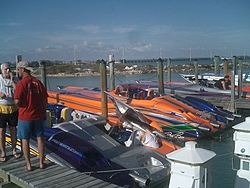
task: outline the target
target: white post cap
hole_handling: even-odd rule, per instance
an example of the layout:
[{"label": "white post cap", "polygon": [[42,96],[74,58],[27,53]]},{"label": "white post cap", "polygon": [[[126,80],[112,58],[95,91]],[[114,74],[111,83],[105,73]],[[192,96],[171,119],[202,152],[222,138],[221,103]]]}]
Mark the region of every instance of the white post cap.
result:
[{"label": "white post cap", "polygon": [[216,155],[215,152],[200,148],[197,148],[197,143],[193,141],[189,141],[185,143],[185,147],[182,148],[178,150],[172,152],[166,155],[169,159],[177,162],[178,161],[184,163],[196,165],[198,164],[202,164],[206,162],[212,158]]},{"label": "white post cap", "polygon": [[250,117],[246,117],[244,122],[237,124],[234,126],[233,127],[234,129],[239,130],[250,131]]}]

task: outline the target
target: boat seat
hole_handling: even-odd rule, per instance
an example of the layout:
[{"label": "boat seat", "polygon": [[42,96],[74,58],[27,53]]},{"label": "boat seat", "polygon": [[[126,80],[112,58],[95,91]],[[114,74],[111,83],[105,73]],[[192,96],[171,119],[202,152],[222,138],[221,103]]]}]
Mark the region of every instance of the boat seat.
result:
[{"label": "boat seat", "polygon": [[114,91],[115,94],[118,95],[120,94],[120,87],[118,85]]},{"label": "boat seat", "polygon": [[150,100],[154,98],[154,90],[150,89],[149,88],[147,95],[148,96],[144,99],[149,100]]},{"label": "boat seat", "polygon": [[70,108],[66,107],[61,110],[61,115],[60,119],[58,123],[63,122],[74,120],[73,119],[71,115],[72,110]]},{"label": "boat seat", "polygon": [[137,100],[138,99],[139,100],[143,100],[144,99],[144,95],[143,91],[140,91],[138,94]]}]

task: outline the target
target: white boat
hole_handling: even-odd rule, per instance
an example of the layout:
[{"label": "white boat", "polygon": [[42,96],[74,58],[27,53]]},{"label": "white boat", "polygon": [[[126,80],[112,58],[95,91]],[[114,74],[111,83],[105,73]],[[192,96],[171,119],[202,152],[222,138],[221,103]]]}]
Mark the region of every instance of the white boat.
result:
[{"label": "white boat", "polygon": [[[217,80],[224,78],[224,76],[213,73],[204,73],[202,74],[198,74],[198,78],[199,84],[213,85]],[[180,74],[181,77],[185,80],[190,83],[196,83],[195,75],[193,74]],[[242,74],[242,81],[245,82],[250,82],[250,75],[249,73],[245,74],[246,73]],[[237,87],[238,83],[238,75],[235,75],[235,84]]]}]

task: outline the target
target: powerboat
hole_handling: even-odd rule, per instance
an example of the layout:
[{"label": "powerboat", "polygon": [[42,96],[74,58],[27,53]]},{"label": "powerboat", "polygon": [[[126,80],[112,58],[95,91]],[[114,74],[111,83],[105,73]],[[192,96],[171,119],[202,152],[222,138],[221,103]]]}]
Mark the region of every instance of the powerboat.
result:
[{"label": "powerboat", "polygon": [[[215,82],[220,79],[224,78],[224,76],[223,75],[219,75],[214,73],[201,73],[203,74],[198,74],[198,80],[200,85],[206,84],[207,85],[211,87],[212,87]],[[180,74],[181,77],[186,81],[190,83],[194,84],[196,83],[195,76],[194,74]],[[243,73],[242,76],[242,81],[245,82],[250,82],[250,74],[248,73]],[[238,75],[235,75],[235,85],[238,86],[238,79],[239,79]]]},{"label": "powerboat", "polygon": [[[107,123],[107,119],[100,116],[92,116],[86,118],[54,124],[52,128],[45,127],[44,131],[45,153],[45,158],[57,164],[89,175],[102,180],[124,187],[151,187],[160,184],[168,185],[170,175],[170,163],[166,156],[151,148],[146,146],[135,144],[131,144],[129,147],[122,144],[124,137],[118,136],[116,140],[106,133],[104,127]],[[38,155],[38,150],[35,138],[31,138],[30,143],[31,153]],[[6,138],[7,142],[11,143],[10,135],[6,134]],[[176,146],[176,150],[181,147]],[[17,142],[20,146],[20,141]]]},{"label": "powerboat", "polygon": [[[55,130],[64,136],[65,140],[64,139],[56,140],[56,134],[52,134],[52,136],[48,138],[48,141],[53,143],[57,147],[62,147],[62,146],[78,159],[79,155],[77,148],[83,147],[82,143],[87,143],[101,154],[105,158],[112,162],[121,166],[120,171],[125,171],[136,181],[138,186],[151,186],[165,181],[167,182],[169,178],[170,167],[170,163],[166,159],[165,155],[159,153],[153,150],[148,147],[139,145],[132,145],[129,147],[127,147],[116,140],[101,130],[97,126],[92,124],[91,121],[97,121],[90,118],[67,122],[65,122],[58,124],[49,130]],[[95,155],[90,152],[88,154],[92,160],[93,164],[100,163],[97,161],[95,161]],[[119,169],[111,168],[106,170],[104,168],[103,170],[99,169],[100,172],[104,171],[119,172]],[[72,144],[69,148],[66,141],[67,139]],[[73,137],[77,140],[73,141],[67,137]],[[49,146],[48,148],[53,151],[55,150]],[[85,169],[85,164],[81,168]],[[69,157],[69,159],[73,159],[73,157]],[[91,167],[91,163],[89,163],[89,167]],[[86,164],[88,164],[87,160]]]},{"label": "powerboat", "polygon": [[[122,111],[123,120],[124,126],[112,127],[108,132],[106,127],[109,120],[97,114],[85,112],[77,111],[78,114],[74,116],[74,120],[70,120],[58,114],[63,113],[65,107],[62,105],[53,106],[49,105],[50,112],[55,113],[51,118],[57,119],[57,123],[52,123],[50,127],[45,127],[44,131],[45,153],[46,159],[68,168],[73,169],[114,184],[124,187],[149,187],[161,184],[167,185],[170,177],[170,162],[165,158],[167,154],[180,148],[180,147],[165,139],[165,135],[150,126],[143,118],[143,114],[137,113],[139,119],[133,118],[134,112],[130,107]],[[153,136],[160,145],[156,148],[142,144],[136,137],[136,132],[150,130]],[[30,141],[30,147],[32,152],[37,155],[38,151],[36,140],[33,137]],[[64,118],[61,123],[59,118]],[[131,138],[131,143],[126,145]],[[9,134],[8,138],[10,142]]]}]

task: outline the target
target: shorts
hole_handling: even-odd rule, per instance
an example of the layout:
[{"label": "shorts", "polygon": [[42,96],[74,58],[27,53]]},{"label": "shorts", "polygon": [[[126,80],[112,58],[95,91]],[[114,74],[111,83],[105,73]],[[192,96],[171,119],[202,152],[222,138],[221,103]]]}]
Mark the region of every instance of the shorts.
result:
[{"label": "shorts", "polygon": [[15,127],[17,126],[18,118],[18,111],[16,111],[10,114],[4,114],[0,113],[0,128],[6,128],[7,126],[7,125],[11,127]]},{"label": "shorts", "polygon": [[38,137],[43,137],[44,135],[44,121],[42,120],[32,120],[26,121],[22,120],[18,120],[18,124],[17,133],[19,139],[23,139],[27,140],[31,138],[31,136]]}]

